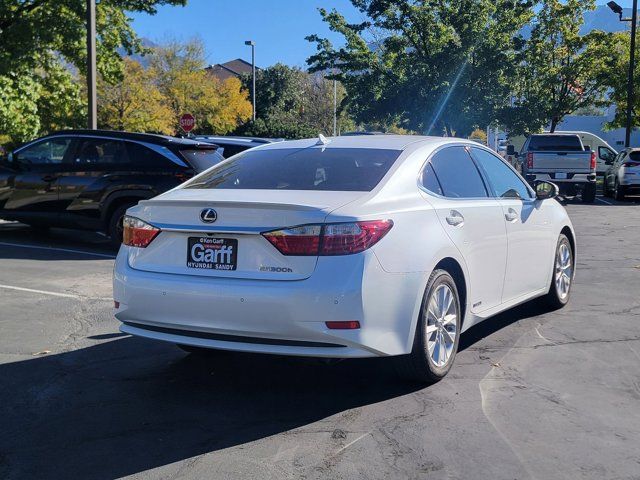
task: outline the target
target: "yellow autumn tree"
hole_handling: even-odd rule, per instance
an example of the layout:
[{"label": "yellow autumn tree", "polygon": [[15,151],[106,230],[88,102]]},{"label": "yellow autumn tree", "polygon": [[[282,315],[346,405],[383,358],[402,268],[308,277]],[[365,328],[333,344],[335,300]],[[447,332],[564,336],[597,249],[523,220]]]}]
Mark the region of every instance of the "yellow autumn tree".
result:
[{"label": "yellow autumn tree", "polygon": [[159,88],[167,100],[167,106],[171,109],[174,128],[179,130],[178,119],[184,113],[191,113],[196,119],[195,133],[212,134],[226,134],[251,117],[251,104],[248,99],[248,92],[242,88],[241,81],[233,77],[223,82],[210,76],[204,69],[205,63],[204,47],[199,40],[193,40],[186,43],[171,42],[154,50],[151,59],[151,67],[154,71]]},{"label": "yellow autumn tree", "polygon": [[129,58],[124,58],[123,78],[117,84],[111,84],[101,79],[98,84],[98,121],[100,128],[138,132],[148,132],[168,134],[175,134],[175,129],[172,109],[167,105],[167,100],[156,84],[156,75],[152,69],[146,69],[138,62]]}]

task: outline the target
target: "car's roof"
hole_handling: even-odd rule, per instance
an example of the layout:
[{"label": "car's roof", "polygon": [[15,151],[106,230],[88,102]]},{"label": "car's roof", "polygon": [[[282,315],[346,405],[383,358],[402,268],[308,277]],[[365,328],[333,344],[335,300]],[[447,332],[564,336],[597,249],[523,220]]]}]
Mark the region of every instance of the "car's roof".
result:
[{"label": "car's roof", "polygon": [[210,147],[212,142],[204,142],[186,138],[181,138],[157,134],[127,132],[107,130],[74,129],[76,130],[62,130],[51,133],[46,137],[69,135],[106,137],[133,140],[161,145],[205,146]]},{"label": "car's roof", "polygon": [[379,149],[404,150],[407,146],[418,142],[424,145],[436,145],[444,143],[461,142],[459,141],[470,142],[469,140],[450,137],[421,136],[413,135],[391,135],[383,134],[381,135],[364,135],[360,136],[352,135],[344,136],[295,140],[273,143],[260,147],[261,150],[270,149],[295,148],[306,148],[316,146],[320,146],[324,148],[356,148]]}]

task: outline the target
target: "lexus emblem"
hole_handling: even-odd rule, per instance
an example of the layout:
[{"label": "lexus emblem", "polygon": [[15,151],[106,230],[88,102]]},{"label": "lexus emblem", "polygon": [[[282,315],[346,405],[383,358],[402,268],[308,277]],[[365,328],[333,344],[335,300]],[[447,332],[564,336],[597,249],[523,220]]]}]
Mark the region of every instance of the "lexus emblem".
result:
[{"label": "lexus emblem", "polygon": [[205,223],[212,223],[216,221],[217,219],[217,213],[214,209],[210,208],[206,208],[201,211],[200,214],[201,221]]}]

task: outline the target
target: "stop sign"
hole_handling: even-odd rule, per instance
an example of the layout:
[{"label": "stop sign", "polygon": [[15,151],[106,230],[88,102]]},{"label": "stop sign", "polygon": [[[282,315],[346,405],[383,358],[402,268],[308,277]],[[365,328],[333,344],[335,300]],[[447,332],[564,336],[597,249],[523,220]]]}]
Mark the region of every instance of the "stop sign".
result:
[{"label": "stop sign", "polygon": [[179,122],[180,126],[184,132],[188,133],[189,132],[195,127],[195,120],[194,116],[189,113],[185,113],[180,117]]}]

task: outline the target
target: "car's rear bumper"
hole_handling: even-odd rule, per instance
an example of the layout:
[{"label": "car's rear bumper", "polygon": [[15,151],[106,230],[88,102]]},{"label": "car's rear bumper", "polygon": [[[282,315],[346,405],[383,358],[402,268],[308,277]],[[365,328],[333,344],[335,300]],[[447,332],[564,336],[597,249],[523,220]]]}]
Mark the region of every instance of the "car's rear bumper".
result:
[{"label": "car's rear bumper", "polygon": [[[130,334],[174,343],[229,350],[276,354],[341,358],[383,356],[409,353],[424,280],[423,273],[390,274],[383,271],[375,255],[358,255],[339,257],[321,257],[313,275],[306,280],[274,281],[222,278],[157,273],[137,270],[130,268],[124,246],[117,258],[114,273],[114,299],[120,304],[114,315],[123,323],[120,330]],[[330,330],[324,322],[355,320],[360,321],[360,328],[351,330]]]},{"label": "car's rear bumper", "polygon": [[527,172],[525,175],[526,180],[531,183],[538,181],[549,181],[555,183],[569,183],[574,184],[585,183],[595,183],[597,179],[596,173],[582,174],[574,173],[576,174],[569,173],[566,178],[556,178],[559,176],[555,173],[549,173]]}]

